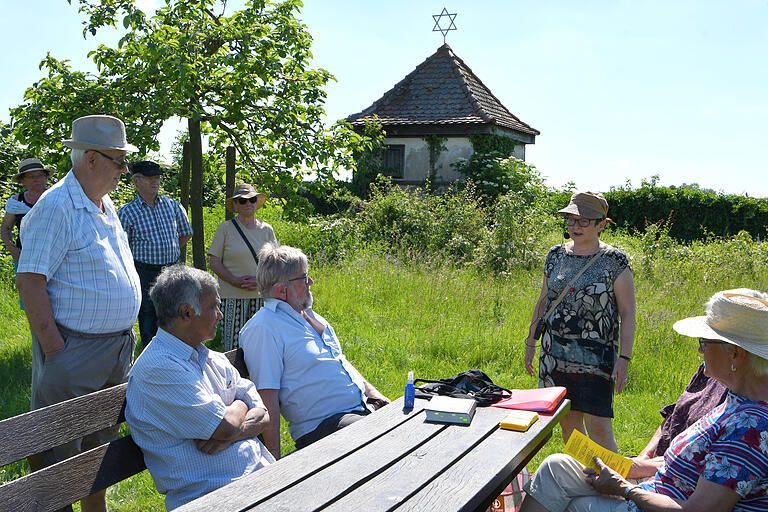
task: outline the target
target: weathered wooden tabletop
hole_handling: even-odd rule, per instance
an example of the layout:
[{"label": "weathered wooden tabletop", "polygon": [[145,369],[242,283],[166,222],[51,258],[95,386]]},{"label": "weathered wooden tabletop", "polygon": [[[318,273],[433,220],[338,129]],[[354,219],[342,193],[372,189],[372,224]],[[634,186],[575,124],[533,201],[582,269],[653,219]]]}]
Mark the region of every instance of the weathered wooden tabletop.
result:
[{"label": "weathered wooden tabletop", "polygon": [[417,399],[413,410],[403,410],[402,398],[350,426],[242,479],[178,508],[178,512],[203,511],[299,511],[322,510],[345,511],[425,510],[456,511],[484,510],[550,437],[553,428],[571,406],[567,399],[552,415],[544,415],[525,433],[498,429],[498,423],[509,411],[492,407],[479,408],[469,426],[426,423],[423,408],[429,401]]}]

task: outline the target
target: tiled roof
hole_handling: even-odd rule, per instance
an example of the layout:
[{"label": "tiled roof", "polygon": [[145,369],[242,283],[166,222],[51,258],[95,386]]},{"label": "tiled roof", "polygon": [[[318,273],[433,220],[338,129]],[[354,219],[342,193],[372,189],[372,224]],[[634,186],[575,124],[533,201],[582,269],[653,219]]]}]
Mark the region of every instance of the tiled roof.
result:
[{"label": "tiled roof", "polygon": [[354,125],[363,125],[366,119],[372,119],[375,114],[383,126],[400,125],[440,125],[463,124],[496,125],[534,136],[541,133],[510,113],[463,61],[452,50],[446,43],[378,100],[361,112],[349,116],[346,120]]}]

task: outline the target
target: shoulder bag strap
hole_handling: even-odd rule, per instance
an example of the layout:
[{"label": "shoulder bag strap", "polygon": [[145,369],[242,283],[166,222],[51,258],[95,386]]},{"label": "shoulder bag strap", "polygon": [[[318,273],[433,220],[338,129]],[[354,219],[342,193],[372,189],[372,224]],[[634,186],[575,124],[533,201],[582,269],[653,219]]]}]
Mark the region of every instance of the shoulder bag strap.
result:
[{"label": "shoulder bag strap", "polygon": [[257,265],[258,263],[258,258],[256,253],[246,236],[234,218],[232,218],[231,221],[250,251]]},{"label": "shoulder bag strap", "polygon": [[600,249],[569,282],[554,302],[551,304],[549,309],[546,313],[542,318],[548,318],[557,306],[562,300],[571,287],[576,281],[597,259],[603,252],[603,249]]}]

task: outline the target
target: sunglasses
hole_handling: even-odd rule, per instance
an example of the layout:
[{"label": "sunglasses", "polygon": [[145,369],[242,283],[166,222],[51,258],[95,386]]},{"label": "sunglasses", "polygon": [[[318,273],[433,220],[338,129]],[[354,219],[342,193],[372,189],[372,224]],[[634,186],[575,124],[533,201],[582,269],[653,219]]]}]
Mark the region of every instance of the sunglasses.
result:
[{"label": "sunglasses", "polygon": [[237,200],[239,204],[243,205],[247,203],[248,202],[253,203],[257,203],[258,201],[258,196],[253,196],[255,197],[247,198],[238,198]]},{"label": "sunglasses", "polygon": [[704,346],[708,344],[729,344],[726,342],[715,340],[710,340],[702,338],[699,338],[698,343],[699,341],[699,350],[702,351],[704,350]]}]

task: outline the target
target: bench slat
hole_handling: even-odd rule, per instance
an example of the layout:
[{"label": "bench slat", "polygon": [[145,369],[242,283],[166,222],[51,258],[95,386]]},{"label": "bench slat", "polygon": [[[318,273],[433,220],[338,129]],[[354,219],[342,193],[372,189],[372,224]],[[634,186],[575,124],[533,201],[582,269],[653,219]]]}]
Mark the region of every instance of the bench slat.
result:
[{"label": "bench slat", "polygon": [[5,510],[46,512],[57,510],[97,491],[121,481],[140,472],[145,469],[142,453],[131,437],[127,436],[83,453],[0,486],[0,500]]},{"label": "bench slat", "polygon": [[125,401],[126,383],[75,398],[0,421],[0,467],[11,463],[117,424],[123,421],[123,409]]}]

